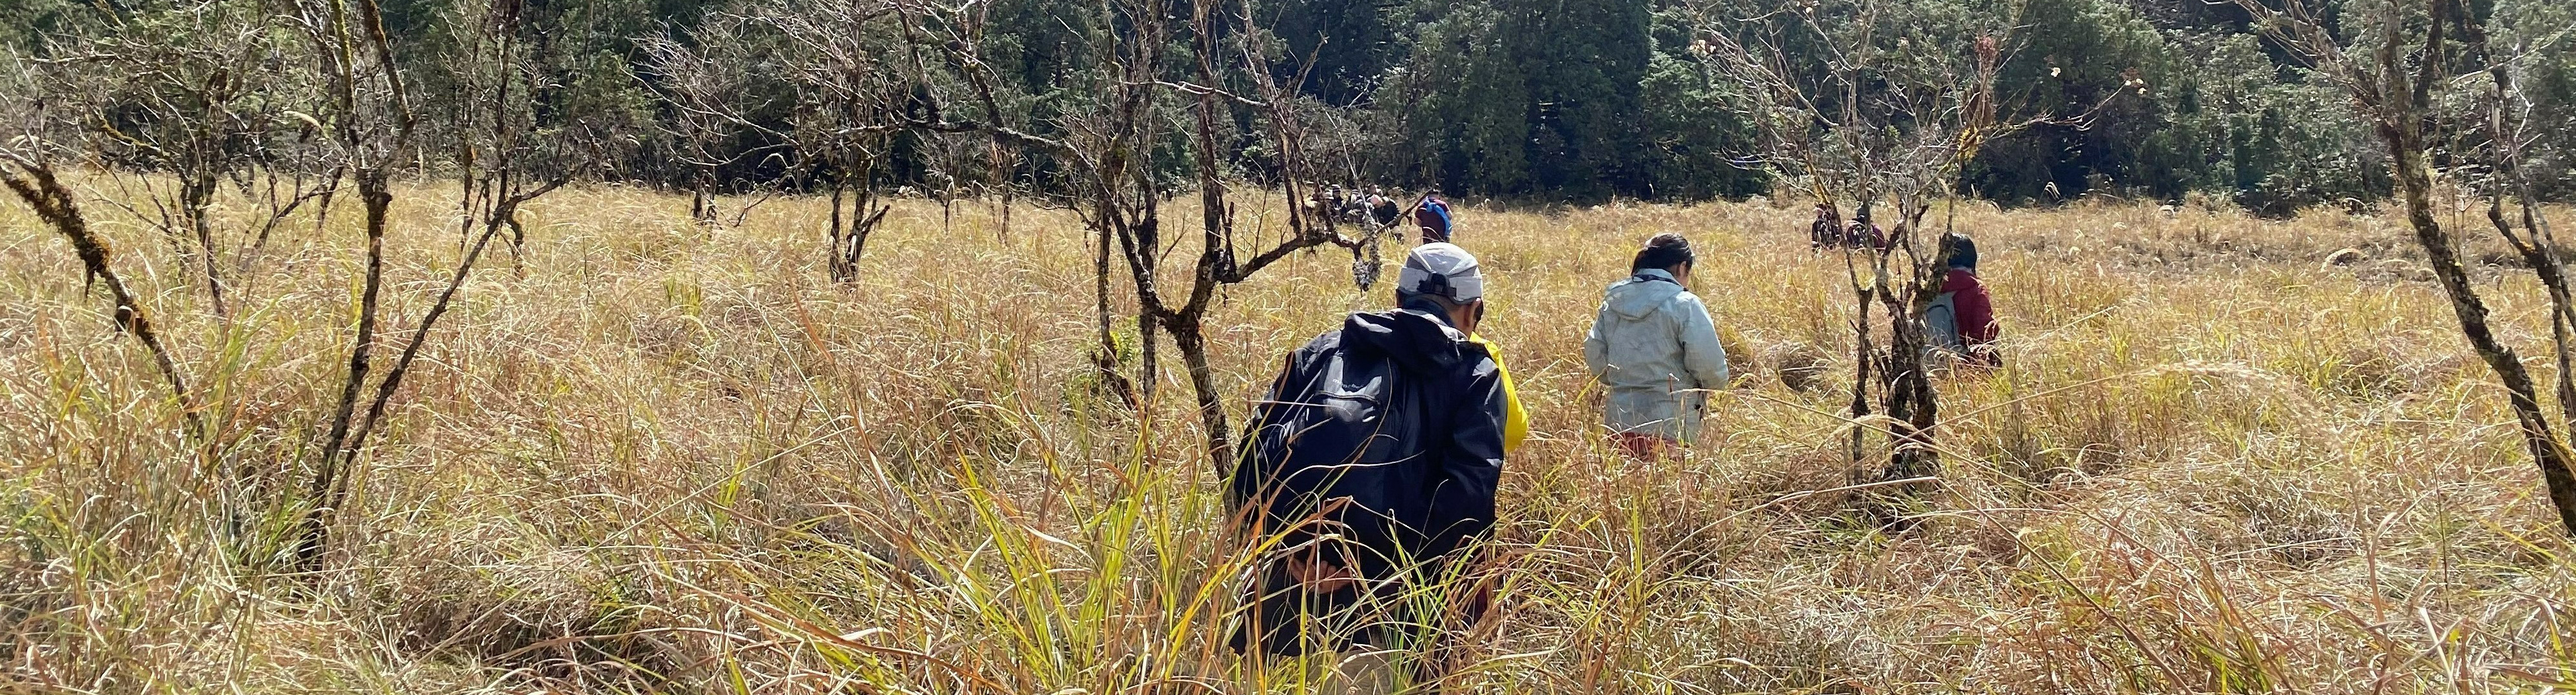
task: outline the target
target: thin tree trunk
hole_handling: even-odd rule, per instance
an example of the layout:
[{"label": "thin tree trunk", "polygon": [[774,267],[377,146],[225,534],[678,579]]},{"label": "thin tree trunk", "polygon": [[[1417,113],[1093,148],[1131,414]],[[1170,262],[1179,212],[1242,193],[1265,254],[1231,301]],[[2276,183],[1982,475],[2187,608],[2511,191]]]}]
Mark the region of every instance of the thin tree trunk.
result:
[{"label": "thin tree trunk", "polygon": [[703,169],[692,178],[692,204],[691,213],[692,219],[702,225],[712,226],[717,221],[717,213],[712,198],[713,177],[712,173]]},{"label": "thin tree trunk", "polygon": [[392,198],[383,172],[361,172],[357,178],[364,214],[364,232],[367,239],[363,285],[354,340],[350,351],[349,366],[339,401],[335,408],[321,466],[308,492],[318,498],[335,484],[353,423],[356,402],[370,371],[380,309],[380,297],[383,262],[383,240],[388,222],[387,212]]},{"label": "thin tree trunk", "polygon": [[1158,351],[1158,321],[1147,308],[1139,307],[1137,318],[1140,347],[1139,381],[1140,401],[1144,404],[1151,404],[1156,394],[1159,376],[1157,371]]},{"label": "thin tree trunk", "polygon": [[2427,253],[2428,263],[2451,300],[2452,308],[2471,347],[2504,383],[2524,442],[2542,475],[2551,502],[2564,527],[2576,535],[2576,472],[2570,472],[2570,458],[2576,458],[2553,430],[2537,398],[2535,385],[2515,351],[2496,340],[2487,322],[2487,309],[2478,297],[2446,231],[2441,228],[2433,210],[2430,175],[2411,124],[2383,119],[2377,128],[2390,147],[2399,188],[2420,247]]},{"label": "thin tree trunk", "polygon": [[853,212],[860,215],[853,229],[849,230],[850,246],[845,263],[851,279],[855,280],[858,275],[857,266],[864,254],[864,248],[876,227],[891,208],[879,206],[872,211],[866,210],[864,206],[873,204],[873,195],[860,197],[861,207],[856,208]]},{"label": "thin tree trunk", "polygon": [[1881,480],[1895,480],[1937,474],[1938,460],[1930,435],[1936,423],[1937,405],[1921,360],[1921,347],[1899,338],[1889,348],[1889,364],[1884,370],[1891,381],[1885,393],[1894,449]]},{"label": "thin tree trunk", "polygon": [[1921,324],[1921,310],[1932,301],[1917,284],[1907,286],[1907,297],[1900,298],[1893,292],[1883,289],[1877,291],[1890,315],[1890,344],[1882,374],[1886,382],[1883,394],[1892,436],[1893,449],[1882,480],[1894,480],[1936,474],[1938,462],[1930,436],[1936,422],[1937,404],[1923,360],[1925,348]]},{"label": "thin tree trunk", "polygon": [[488,214],[444,288],[421,319],[383,379],[378,382],[368,409],[350,433],[337,466],[325,466],[326,478],[317,478],[315,490],[321,494],[320,502],[304,516],[302,537],[296,546],[299,564],[316,568],[329,546],[331,525],[352,489],[357,459],[374,427],[379,423],[433,328],[449,309],[492,240],[507,226],[507,219],[514,214],[518,200],[505,200]]},{"label": "thin tree trunk", "polygon": [[999,208],[999,226],[997,230],[997,241],[1007,242],[1010,235],[1011,209],[1014,191],[1011,182],[1011,169],[1005,165],[1006,160],[1000,139],[997,135],[990,142],[990,185],[1000,185]]},{"label": "thin tree trunk", "polygon": [[[2464,44],[2473,59],[2488,66],[2485,71],[2493,82],[2489,96],[2487,125],[2495,158],[2498,183],[2489,197],[2488,218],[2500,235],[2515,247],[2549,292],[2552,304],[2552,345],[2558,373],[2557,392],[2562,418],[2576,427],[2576,353],[2576,293],[2572,293],[2557,242],[2537,208],[2537,197],[2522,166],[2522,121],[2516,114],[2515,103],[2523,98],[2508,64],[2494,59],[2483,22],[2473,15],[2460,18]],[[2515,198],[2520,212],[2522,232],[2516,233],[2513,221],[2505,214],[2504,201],[2508,195]]]},{"label": "thin tree trunk", "polygon": [[1168,326],[1189,375],[1205,434],[1207,452],[1221,473],[1229,469],[1227,463],[1231,458],[1229,423],[1215,384],[1203,336],[1203,327],[1194,316]]},{"label": "thin tree trunk", "polygon": [[211,200],[217,189],[213,173],[208,171],[199,173],[199,179],[184,185],[182,194],[184,213],[198,244],[198,253],[213,312],[219,319],[229,317],[212,228],[208,215]]},{"label": "thin tree trunk", "polygon": [[1119,368],[1120,357],[1114,334],[1114,320],[1109,301],[1110,273],[1110,247],[1113,242],[1107,224],[1095,224],[1095,289],[1098,349],[1093,356],[1095,368],[1104,386],[1120,399],[1132,411],[1141,405],[1133,384]]},{"label": "thin tree trunk", "polygon": [[831,280],[837,283],[847,283],[856,280],[856,272],[849,250],[852,242],[850,231],[854,215],[844,216],[847,187],[843,182],[836,181],[832,186],[830,198],[830,217],[828,222],[827,271]]},{"label": "thin tree trunk", "polygon": [[[1190,297],[1168,322],[1190,378],[1202,422],[1208,455],[1219,473],[1229,470],[1228,421],[1209,368],[1203,334],[1203,317],[1221,277],[1235,272],[1230,241],[1231,211],[1225,201],[1227,190],[1217,164],[1218,143],[1216,134],[1220,105],[1212,91],[1198,94],[1196,114],[1197,137],[1196,160],[1200,182],[1202,247],[1196,263]],[[1193,41],[1200,79],[1207,85],[1221,84],[1215,65],[1216,52],[1212,3],[1193,2]]]},{"label": "thin tree trunk", "polygon": [[1866,289],[1856,292],[1857,317],[1854,323],[1856,331],[1855,366],[1849,411],[1853,423],[1848,445],[1849,464],[1857,471],[1864,457],[1866,428],[1859,423],[1871,413],[1868,398],[1868,384],[1871,378],[1872,349],[1870,319],[1870,302]]},{"label": "thin tree trunk", "polygon": [[[1158,390],[1158,332],[1160,297],[1156,276],[1159,248],[1158,217],[1149,200],[1143,207],[1144,213],[1121,229],[1118,240],[1127,260],[1137,299],[1136,319],[1139,338],[1140,358],[1137,380],[1141,403],[1151,405]],[[1140,196],[1152,196],[1150,184],[1138,173]]]}]

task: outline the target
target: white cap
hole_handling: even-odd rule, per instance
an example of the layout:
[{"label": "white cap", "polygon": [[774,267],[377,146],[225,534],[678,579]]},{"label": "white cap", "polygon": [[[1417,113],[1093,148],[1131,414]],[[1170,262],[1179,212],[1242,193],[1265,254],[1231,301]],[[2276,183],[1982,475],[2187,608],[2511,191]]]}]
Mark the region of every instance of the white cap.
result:
[{"label": "white cap", "polygon": [[1460,304],[1481,299],[1483,292],[1478,260],[1465,249],[1450,243],[1441,242],[1421,245],[1411,250],[1399,272],[1397,288],[1400,292],[1427,294],[1441,297]]}]

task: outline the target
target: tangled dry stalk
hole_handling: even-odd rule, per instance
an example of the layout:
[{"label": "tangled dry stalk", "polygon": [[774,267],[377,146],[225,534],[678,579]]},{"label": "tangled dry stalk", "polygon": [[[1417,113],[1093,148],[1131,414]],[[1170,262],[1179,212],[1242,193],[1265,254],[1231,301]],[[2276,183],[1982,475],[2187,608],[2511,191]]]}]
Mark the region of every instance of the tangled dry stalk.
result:
[{"label": "tangled dry stalk", "polygon": [[[115,262],[198,392],[213,453],[199,452],[147,351],[118,334],[72,252],[22,207],[0,212],[0,657],[0,690],[48,692],[1296,692],[1321,687],[1318,668],[1247,668],[1221,646],[1241,558],[1215,528],[1221,513],[1186,393],[1172,387],[1140,418],[1094,385],[1091,237],[1069,215],[1022,208],[1007,238],[987,206],[962,206],[945,236],[937,204],[898,200],[853,285],[830,282],[818,242],[826,201],[773,199],[732,229],[693,222],[688,197],[592,185],[528,203],[525,274],[468,287],[397,400],[340,516],[343,559],[313,574],[246,571],[288,548],[292,518],[236,519],[229,468],[192,466],[202,454],[291,477],[322,433],[358,277],[356,214],[284,227],[224,325],[163,256],[128,253]],[[1852,368],[1839,260],[1806,256],[1803,211],[1753,203],[1539,212],[1469,209],[1460,229],[1495,278],[1489,325],[1534,412],[1536,436],[1505,473],[1501,622],[1468,681],[1481,692],[2517,692],[2576,687],[2576,570],[2489,378],[2462,346],[2439,292],[2408,260],[2400,221],[2323,212],[2283,224],[2194,209],[2086,205],[2053,212],[1962,211],[1960,226],[1979,235],[2007,334],[2004,371],[1941,379],[1946,476],[1910,534],[1892,539],[1856,513],[1837,394],[1782,383],[1835,383]],[[1635,242],[1662,230],[1691,233],[1703,250],[1703,283],[1746,381],[1720,399],[1708,444],[1685,461],[1652,466],[1616,457],[1594,431],[1578,336]],[[1346,258],[1299,254],[1219,298],[1208,320],[1214,374],[1239,408],[1289,346],[1387,297],[1350,290]],[[418,316],[452,259],[451,200],[424,184],[399,195],[385,257],[388,316]],[[2546,331],[2546,300],[2527,275],[2487,270],[2498,331],[2522,341]],[[149,229],[99,223],[113,245],[148,244]],[[2320,263],[2348,246],[2370,261]]]}]

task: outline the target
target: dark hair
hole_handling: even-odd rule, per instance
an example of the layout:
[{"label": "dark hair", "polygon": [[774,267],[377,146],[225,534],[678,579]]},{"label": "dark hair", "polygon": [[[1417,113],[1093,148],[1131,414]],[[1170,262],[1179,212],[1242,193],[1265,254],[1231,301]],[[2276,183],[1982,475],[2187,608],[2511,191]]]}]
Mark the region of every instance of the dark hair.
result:
[{"label": "dark hair", "polygon": [[1967,236],[1953,233],[1945,235],[1941,241],[1942,250],[1948,259],[1947,266],[1954,268],[1965,268],[1973,271],[1977,267],[1978,255],[1975,243]]},{"label": "dark hair", "polygon": [[1687,239],[1676,233],[1663,233],[1650,238],[1632,260],[1632,273],[1648,269],[1660,269],[1694,262],[1695,255]]}]

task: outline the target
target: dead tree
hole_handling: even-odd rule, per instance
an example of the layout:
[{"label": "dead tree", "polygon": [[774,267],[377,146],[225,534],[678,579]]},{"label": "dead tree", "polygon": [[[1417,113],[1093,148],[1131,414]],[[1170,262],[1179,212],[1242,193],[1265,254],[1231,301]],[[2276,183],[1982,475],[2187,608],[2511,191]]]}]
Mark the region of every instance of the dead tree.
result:
[{"label": "dead tree", "polygon": [[305,37],[312,43],[328,81],[334,109],[327,112],[329,131],[359,195],[364,239],[362,285],[346,371],[311,478],[302,491],[309,505],[299,529],[298,562],[314,566],[327,547],[331,516],[345,494],[349,469],[354,467],[372,421],[359,428],[355,408],[373,369],[382,306],[384,245],[392,199],[392,178],[411,145],[419,124],[374,0],[361,0],[355,9],[338,2],[305,4],[297,15]]},{"label": "dead tree", "polygon": [[[528,6],[521,0],[461,0],[449,18],[455,41],[464,54],[451,64],[455,98],[449,123],[456,137],[452,155],[460,190],[458,225],[459,250],[469,259],[476,257],[480,245],[504,229],[514,258],[521,255],[527,233],[517,214],[523,205],[560,187],[599,156],[601,135],[584,128],[591,123],[577,115],[560,122],[544,122],[538,106],[555,100],[565,88],[536,54],[546,29],[531,25],[523,15]],[[459,264],[460,271],[471,269],[471,260]]]},{"label": "dead tree", "polygon": [[[897,0],[906,18],[905,35],[923,103],[938,104],[935,84],[971,94],[970,100],[982,108],[987,123],[1002,124],[1014,121],[1005,115],[1023,112],[1032,96],[1010,88],[1005,81],[995,79],[991,67],[983,62],[983,47],[995,2],[966,3],[952,7],[940,7],[916,0]],[[987,130],[980,138],[940,138],[931,144],[938,152],[939,167],[928,173],[941,181],[934,187],[946,213],[968,181],[969,159],[979,147],[983,152],[984,171],[979,182],[982,194],[993,199],[998,219],[997,240],[1008,240],[1014,201],[1025,194],[1019,175],[1023,145],[1041,145]],[[935,69],[924,60],[932,53],[927,42],[937,42],[945,70]],[[1039,199],[1042,204],[1067,202],[1040,192]]]},{"label": "dead tree", "polygon": [[899,111],[905,100],[907,78],[891,60],[899,44],[893,6],[883,2],[790,4],[799,11],[779,12],[769,21],[798,48],[789,62],[799,97],[795,126],[784,135],[796,143],[804,172],[829,186],[832,205],[827,263],[835,282],[856,282],[865,246],[891,207],[882,201],[879,165],[900,126]]},{"label": "dead tree", "polygon": [[[2489,8],[2457,0],[2381,0],[2344,9],[2334,30],[2301,0],[2237,0],[2264,32],[2342,88],[2390,154],[2393,176],[2419,246],[2444,290],[2469,346],[2503,383],[2525,448],[2531,454],[2562,525],[2576,535],[2576,455],[2558,432],[2576,419],[2576,297],[2572,297],[2561,250],[2522,164],[2528,141],[2522,127],[2531,104],[2519,87],[2524,66],[2515,55],[2501,54],[2488,39]],[[2549,294],[2551,337],[2548,347],[2557,369],[2558,423],[2542,407],[2535,382],[2516,349],[2500,341],[2488,323],[2488,310],[2457,251],[2462,231],[2444,227],[2437,212],[2446,193],[2469,199],[2456,202],[2483,207],[2487,224],[2512,248]]]},{"label": "dead tree", "polygon": [[[1064,134],[1056,138],[1037,134],[1019,111],[1004,106],[1011,96],[1006,83],[982,57],[988,6],[947,7],[915,0],[895,1],[914,68],[928,89],[926,112],[906,123],[918,132],[982,134],[994,152],[987,160],[1002,189],[1006,228],[1010,201],[1019,190],[1009,173],[1019,162],[1054,162],[1069,170],[1049,185],[1033,186],[1032,193],[1079,214],[1091,236],[1095,284],[1095,347],[1087,357],[1103,388],[1132,410],[1143,406],[1153,386],[1153,324],[1140,315],[1138,325],[1144,392],[1120,368],[1131,357],[1122,353],[1116,336],[1110,289],[1113,251],[1121,227],[1143,224],[1155,217],[1151,208],[1159,199],[1148,172],[1128,172],[1131,160],[1154,145],[1119,119],[1145,113],[1153,95],[1149,88],[1127,80],[1094,80],[1069,91],[1099,97],[1048,125]],[[1126,67],[1146,48],[1159,57],[1161,48],[1140,42],[1094,41],[1094,59],[1113,66],[1114,75],[1134,77]],[[1136,173],[1146,173],[1144,197],[1124,192],[1138,181]],[[1159,35],[1166,22],[1158,17],[1146,27]],[[934,72],[954,77],[941,83],[928,79]],[[1087,9],[1107,15],[1111,8],[1104,3]]]},{"label": "dead tree", "polygon": [[[683,132],[697,150],[690,164],[699,168],[702,190],[715,170],[750,157],[782,157],[792,180],[828,190],[831,209],[825,233],[827,274],[834,282],[855,283],[867,242],[891,208],[881,198],[881,163],[893,136],[907,128],[902,116],[911,77],[899,60],[902,45],[893,4],[876,0],[842,3],[807,0],[778,0],[750,5],[739,14],[717,13],[686,32],[686,40],[652,39],[644,42],[650,61],[646,77],[678,113]],[[770,143],[717,157],[721,143],[745,135]],[[771,93],[792,93],[792,104],[772,104]],[[754,74],[765,65],[780,68],[777,75]]]},{"label": "dead tree", "polygon": [[1762,150],[1758,161],[1822,205],[1829,223],[1841,227],[1847,210],[1884,201],[1894,214],[1871,220],[1888,225],[1872,242],[1843,247],[1844,276],[1856,309],[1855,373],[1849,414],[1854,423],[1848,450],[1855,468],[1861,467],[1870,430],[1883,429],[1892,448],[1877,478],[1896,481],[1940,474],[1934,440],[1939,408],[1926,357],[1925,312],[1936,299],[1949,262],[1939,236],[1955,231],[1946,216],[1937,232],[1926,227],[1928,214],[1943,200],[1956,207],[1959,170],[1995,137],[2048,122],[2080,122],[2109,101],[2065,110],[1997,91],[1996,77],[2017,42],[2018,10],[1954,25],[1914,14],[1910,5],[1876,0],[1846,0],[1812,4],[1709,26],[1710,58],[1752,98]]},{"label": "dead tree", "polygon": [[[867,243],[890,209],[882,193],[893,182],[883,166],[898,137],[944,138],[962,134],[982,134],[987,140],[1066,151],[1066,145],[1029,135],[992,117],[968,122],[949,119],[928,82],[935,79],[966,80],[987,114],[1000,112],[996,83],[972,56],[984,10],[979,7],[941,8],[939,29],[960,38],[937,42],[910,20],[934,13],[890,0],[838,3],[809,0],[772,0],[749,5],[738,14],[716,13],[678,39],[647,39],[648,78],[671,104],[694,139],[743,133],[776,145],[750,150],[751,155],[784,157],[792,178],[826,191],[833,206],[826,231],[828,272],[836,282],[856,282]],[[961,186],[970,149],[962,143],[936,139],[922,145],[937,154],[933,190],[946,207]],[[771,91],[793,94],[784,114],[769,114]],[[928,59],[929,54],[956,55],[959,67],[944,73]],[[781,68],[774,77],[751,74],[765,64]],[[731,163],[708,157],[692,163],[706,168]],[[757,88],[761,80],[775,80],[774,90]]]},{"label": "dead tree", "polygon": [[[1214,380],[1205,342],[1205,313],[1219,286],[1244,282],[1258,271],[1297,250],[1331,243],[1356,249],[1362,242],[1340,235],[1334,227],[1338,211],[1312,208],[1304,181],[1304,129],[1290,103],[1292,89],[1284,89],[1270,80],[1270,61],[1261,53],[1250,6],[1216,0],[1195,0],[1190,3],[1192,47],[1196,65],[1196,83],[1169,81],[1166,85],[1195,99],[1195,145],[1201,204],[1201,246],[1187,296],[1175,306],[1163,293],[1148,291],[1154,245],[1144,238],[1121,244],[1137,274],[1139,301],[1172,335],[1190,379],[1205,432],[1207,454],[1221,472],[1232,460],[1228,418]],[[1236,216],[1217,156],[1235,137],[1229,107],[1252,108],[1280,147],[1280,184],[1286,210],[1286,234],[1272,239],[1248,239],[1257,252],[1248,259],[1237,259],[1237,243]],[[1228,65],[1257,88],[1258,100],[1229,93],[1221,65]],[[1219,45],[1221,27],[1234,24],[1241,28],[1227,47]]]}]

